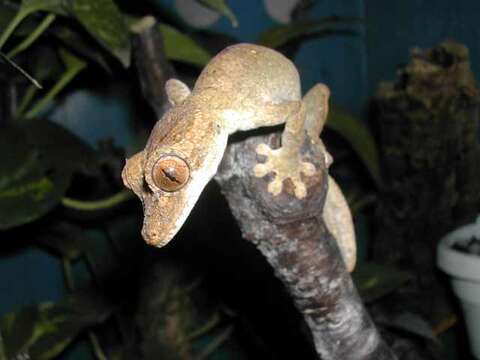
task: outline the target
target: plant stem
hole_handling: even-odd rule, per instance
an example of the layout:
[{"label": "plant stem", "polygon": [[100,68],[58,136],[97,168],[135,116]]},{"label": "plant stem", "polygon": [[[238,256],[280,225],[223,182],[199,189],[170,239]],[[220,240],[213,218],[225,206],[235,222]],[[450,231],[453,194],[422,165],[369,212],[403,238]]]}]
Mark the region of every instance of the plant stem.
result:
[{"label": "plant stem", "polygon": [[129,191],[124,190],[110,197],[104,199],[93,201],[85,201],[64,197],[61,202],[63,206],[73,209],[77,210],[86,211],[94,211],[106,209],[113,207],[123,202],[125,202],[133,198],[133,193]]},{"label": "plant stem", "polygon": [[35,30],[19,44],[6,55],[10,58],[15,56],[19,53],[27,49],[50,25],[56,18],[56,14],[51,13],[46,16]]},{"label": "plant stem", "polygon": [[77,66],[71,68],[66,71],[58,81],[43,98],[36,103],[33,107],[25,116],[25,118],[29,119],[33,118],[38,115],[39,112],[44,109],[49,102],[53,100],[58,93],[82,70],[87,66],[82,63]]},{"label": "plant stem", "polygon": [[198,357],[196,357],[196,360],[204,360],[208,358],[212,353],[228,339],[232,333],[234,329],[233,325],[228,327],[211,341],[202,351]]},{"label": "plant stem", "polygon": [[28,107],[32,101],[34,97],[38,91],[38,87],[32,84],[29,87],[23,96],[17,109],[15,116],[17,118],[21,118],[25,111]]},{"label": "plant stem", "polygon": [[62,264],[64,272],[66,286],[69,291],[73,291],[74,287],[74,283],[71,265],[69,258],[63,257],[62,260]]},{"label": "plant stem", "polygon": [[220,317],[218,313],[215,313],[204,325],[197,329],[192,332],[192,333],[188,334],[185,341],[190,342],[194,340],[199,337],[204,335],[216,327],[220,322]]},{"label": "plant stem", "polygon": [[1,49],[11,35],[15,30],[16,28],[23,20],[28,14],[23,12],[19,11],[7,26],[5,30],[3,32],[0,37],[0,49]]},{"label": "plant stem", "polygon": [[[93,330],[88,330],[88,337],[92,347],[94,354],[98,360],[107,360],[107,358],[102,350],[98,339]],[[73,291],[75,287],[74,282],[70,260],[64,257],[62,260],[62,262],[64,273],[66,286],[69,291]],[[2,360],[1,356],[0,352],[0,360]],[[0,350],[1,352],[1,347]]]},{"label": "plant stem", "polygon": [[93,331],[89,331],[88,334],[89,339],[91,343],[94,354],[98,360],[107,360],[107,358],[104,353],[99,342],[97,337]]}]

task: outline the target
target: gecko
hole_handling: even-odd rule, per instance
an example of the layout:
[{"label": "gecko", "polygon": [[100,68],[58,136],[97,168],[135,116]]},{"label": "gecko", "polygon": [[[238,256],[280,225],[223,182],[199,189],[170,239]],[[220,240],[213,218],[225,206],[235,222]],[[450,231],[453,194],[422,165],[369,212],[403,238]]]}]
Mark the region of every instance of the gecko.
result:
[{"label": "gecko", "polygon": [[[159,247],[166,245],[175,235],[184,223],[206,185],[216,173],[225,151],[229,135],[238,131],[245,131],[261,127],[285,124],[281,139],[281,148],[273,149],[266,144],[260,144],[256,149],[257,155],[267,161],[257,163],[252,170],[253,177],[263,177],[271,173],[275,175],[267,186],[267,191],[276,196],[285,190],[284,181],[288,179],[293,183],[293,196],[299,199],[307,197],[308,193],[301,176],[313,176],[317,170],[313,164],[302,160],[300,149],[306,140],[319,149],[328,168],[333,160],[319,136],[326,121],[330,91],[325,84],[317,84],[302,97],[300,77],[295,65],[286,57],[273,49],[253,44],[242,43],[227,47],[210,60],[199,76],[192,90],[184,83],[177,79],[169,79],[164,86],[171,107],[154,126],[144,149],[127,160],[122,173],[124,184],[142,200],[144,212],[142,235],[147,243]],[[348,271],[354,270],[356,258],[356,243],[351,213],[342,191],[333,179],[328,175],[328,188],[323,215],[323,219],[328,229],[336,239]]]}]

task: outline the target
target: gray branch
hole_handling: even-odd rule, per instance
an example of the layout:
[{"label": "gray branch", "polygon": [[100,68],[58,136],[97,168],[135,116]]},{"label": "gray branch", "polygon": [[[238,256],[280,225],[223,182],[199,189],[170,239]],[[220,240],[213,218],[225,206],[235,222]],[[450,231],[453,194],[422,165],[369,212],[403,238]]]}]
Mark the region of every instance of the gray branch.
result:
[{"label": "gray branch", "polygon": [[[267,190],[268,179],[258,179],[253,176],[252,170],[257,161],[255,149],[258,144],[266,141],[271,144],[278,141],[278,134],[268,137],[262,136],[252,137],[229,146],[216,178],[241,229],[244,238],[256,245],[274,269],[277,277],[283,282],[309,327],[319,356],[325,360],[370,360],[395,359],[394,355],[381,338],[362,302],[343,263],[339,248],[323,222],[321,216],[327,189],[327,173],[323,160],[306,148],[307,160],[315,164],[320,171],[312,178],[308,180],[308,195],[306,199],[299,200],[289,194],[271,195]],[[290,186],[287,182],[286,186],[287,192]]]}]

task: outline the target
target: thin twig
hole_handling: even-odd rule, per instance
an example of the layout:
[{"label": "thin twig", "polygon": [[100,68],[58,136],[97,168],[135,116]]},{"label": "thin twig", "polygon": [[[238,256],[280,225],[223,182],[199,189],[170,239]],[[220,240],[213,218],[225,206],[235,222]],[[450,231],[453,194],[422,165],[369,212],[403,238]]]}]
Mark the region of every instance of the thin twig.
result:
[{"label": "thin twig", "polygon": [[20,119],[30,104],[37,93],[39,89],[35,86],[32,84],[26,91],[21,100],[16,111],[15,117]]},{"label": "thin twig", "polygon": [[39,89],[43,89],[40,83],[33,77],[13,61],[7,57],[4,53],[0,52],[0,58],[1,58],[6,62],[13,67],[18,71],[31,82]]}]

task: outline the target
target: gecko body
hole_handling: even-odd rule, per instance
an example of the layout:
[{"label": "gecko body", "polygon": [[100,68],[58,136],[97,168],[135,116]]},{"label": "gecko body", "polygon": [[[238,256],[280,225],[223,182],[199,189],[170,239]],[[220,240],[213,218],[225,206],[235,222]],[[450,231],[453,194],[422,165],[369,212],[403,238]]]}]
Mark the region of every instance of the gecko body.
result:
[{"label": "gecko body", "polygon": [[[203,70],[191,91],[183,82],[173,79],[166,82],[166,91],[172,108],[166,112],[153,128],[145,149],[127,160],[122,175],[125,185],[134,191],[143,203],[144,219],[142,234],[147,243],[160,247],[171,240],[185,221],[205,186],[216,173],[227,144],[228,136],[234,132],[285,123],[281,148],[272,149],[264,143],[257,148],[257,153],[266,157],[267,161],[256,165],[252,170],[255,176],[262,177],[270,173],[276,175],[268,185],[268,191],[275,195],[282,193],[284,180],[290,179],[294,186],[294,196],[300,199],[308,195],[301,176],[312,176],[316,170],[313,164],[301,160],[300,148],[307,137],[322,150],[328,166],[332,161],[319,137],[327,116],[329,91],[325,85],[318,84],[302,98],[299,75],[293,63],[278,52],[261,46],[249,44],[238,44],[225,49],[215,56]],[[338,186],[329,178],[329,190],[324,212],[324,219],[330,231],[335,235],[341,235],[338,241],[344,259],[349,269],[353,268],[355,261],[355,242],[351,217],[348,207]]]}]

